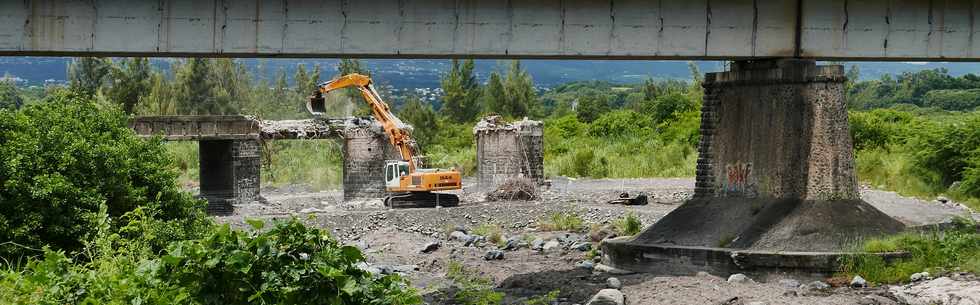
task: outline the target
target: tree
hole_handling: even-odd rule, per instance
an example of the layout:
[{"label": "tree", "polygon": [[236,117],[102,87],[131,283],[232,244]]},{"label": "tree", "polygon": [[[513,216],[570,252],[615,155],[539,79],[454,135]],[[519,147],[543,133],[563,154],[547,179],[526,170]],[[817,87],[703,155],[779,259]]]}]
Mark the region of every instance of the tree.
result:
[{"label": "tree", "polygon": [[69,67],[69,71],[68,75],[70,87],[88,96],[92,96],[105,85],[109,79],[112,67],[112,63],[110,59],[95,57],[84,57],[73,60]]},{"label": "tree", "polygon": [[135,111],[140,114],[145,115],[174,115],[179,113],[180,104],[178,103],[176,93],[173,85],[161,73],[153,72],[150,78],[150,87],[146,96],[142,98]]},{"label": "tree", "polygon": [[590,123],[606,112],[610,111],[610,106],[606,95],[596,91],[591,91],[579,97],[576,102],[575,108],[576,112],[576,116],[580,122]]},{"label": "tree", "polygon": [[416,96],[409,96],[399,112],[398,117],[414,127],[412,134],[421,147],[425,148],[432,144],[432,141],[435,137],[438,130],[439,130],[437,116],[431,105],[424,103]]},{"label": "tree", "polygon": [[441,111],[456,122],[468,122],[474,119],[477,113],[477,100],[480,95],[479,85],[476,81],[474,73],[474,63],[472,59],[465,60],[461,63],[458,59],[453,59],[450,70],[442,80],[441,85],[444,92],[442,108]]},{"label": "tree", "polygon": [[209,59],[199,58],[190,58],[182,64],[177,67],[175,89],[178,102],[178,112],[184,114],[222,114],[226,113],[227,105],[221,104],[227,100],[218,100],[213,94],[212,89],[214,85],[210,76],[211,65]]},{"label": "tree", "polygon": [[18,90],[15,83],[11,81],[0,79],[0,110],[5,109],[16,109],[20,108],[23,104],[23,100],[18,93]]},{"label": "tree", "polygon": [[499,114],[505,114],[505,112],[510,111],[506,108],[507,98],[506,93],[500,75],[496,72],[491,72],[490,76],[482,96],[482,103],[488,113],[489,112]]},{"label": "tree", "polygon": [[112,87],[109,90],[108,95],[112,101],[121,105],[124,112],[128,114],[134,113],[135,109],[141,98],[148,95],[151,87],[151,69],[148,59],[136,57],[124,60],[118,65],[112,65],[110,71]]},{"label": "tree", "polygon": [[537,105],[537,94],[534,88],[533,81],[531,77],[522,67],[519,60],[512,61],[504,83],[505,92],[507,97],[504,109],[507,110],[506,114],[511,117],[520,117],[529,116],[535,109]]},{"label": "tree", "polygon": [[[93,235],[102,227],[99,223],[107,220],[99,214],[109,215],[109,227],[118,228],[126,214],[139,208],[154,218],[173,222],[166,231],[183,239],[196,232],[194,223],[205,220],[203,202],[193,199],[176,185],[177,172],[162,141],[140,139],[127,126],[127,117],[114,107],[101,107],[83,93],[63,90],[45,98],[44,102],[25,107],[15,112],[0,110],[0,186],[0,239],[35,248],[47,246],[68,251],[81,249],[84,239]],[[0,256],[11,253],[15,255],[25,249],[9,245],[0,245]],[[146,223],[153,226],[165,224]]]}]

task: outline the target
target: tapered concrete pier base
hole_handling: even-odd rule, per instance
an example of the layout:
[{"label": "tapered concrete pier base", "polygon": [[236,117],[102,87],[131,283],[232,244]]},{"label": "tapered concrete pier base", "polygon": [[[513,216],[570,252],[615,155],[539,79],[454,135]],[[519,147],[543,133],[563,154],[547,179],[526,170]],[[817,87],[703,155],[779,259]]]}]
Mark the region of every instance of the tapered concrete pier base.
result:
[{"label": "tapered concrete pier base", "polygon": [[[695,197],[631,239],[603,243],[611,266],[627,269],[650,269],[656,266],[641,266],[636,262],[675,264],[690,259],[709,265],[721,261],[713,259],[695,259],[690,249],[727,249],[733,251],[824,253],[845,253],[866,237],[900,232],[905,226],[859,198],[844,93],[845,79],[842,66],[818,66],[810,60],[778,59],[773,60],[733,62],[730,71],[707,74],[704,83],[704,98]],[[787,255],[785,268],[799,268],[798,259]],[[670,248],[689,249],[684,251],[649,251]],[[640,259],[676,255],[676,259]],[[779,259],[766,266],[779,268]]]}]

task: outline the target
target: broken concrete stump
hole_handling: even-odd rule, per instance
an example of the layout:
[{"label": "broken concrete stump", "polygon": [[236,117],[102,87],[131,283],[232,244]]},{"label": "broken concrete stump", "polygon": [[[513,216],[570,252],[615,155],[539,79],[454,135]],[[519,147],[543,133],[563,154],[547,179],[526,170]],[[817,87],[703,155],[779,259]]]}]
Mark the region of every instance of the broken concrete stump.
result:
[{"label": "broken concrete stump", "polygon": [[505,124],[500,116],[489,116],[480,121],[473,130],[476,139],[477,157],[477,173],[481,190],[488,191],[493,191],[509,179],[521,177],[532,179],[535,183],[540,184],[544,182],[543,158],[543,125],[540,121],[524,120]]},{"label": "broken concrete stump", "polygon": [[[610,253],[613,266],[628,269],[648,269],[659,263],[684,263],[722,266],[721,270],[751,268],[751,262],[778,269],[782,267],[820,271],[833,269],[837,261],[831,252],[838,253],[867,237],[898,232],[905,228],[902,224],[860,199],[854,169],[854,160],[844,95],[844,75],[842,66],[818,66],[811,60],[778,59],[734,62],[730,71],[707,74],[703,84],[704,95],[695,196],[632,239],[619,239],[604,244],[604,253]],[[811,252],[821,252],[814,256],[786,255]]]}]

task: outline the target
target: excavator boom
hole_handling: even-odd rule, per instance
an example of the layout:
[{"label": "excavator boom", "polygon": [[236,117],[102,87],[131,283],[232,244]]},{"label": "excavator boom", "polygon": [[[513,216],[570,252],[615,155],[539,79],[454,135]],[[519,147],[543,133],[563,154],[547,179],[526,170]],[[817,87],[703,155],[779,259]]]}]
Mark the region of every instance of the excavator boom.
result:
[{"label": "excavator boom", "polygon": [[388,104],[383,101],[375,89],[369,76],[358,74],[348,74],[321,84],[314,92],[307,104],[307,108],[310,113],[316,115],[322,115],[326,110],[324,94],[343,88],[354,87],[360,92],[365,101],[371,108],[374,118],[380,123],[388,137],[391,144],[398,149],[402,160],[387,162],[385,171],[386,189],[396,194],[388,196],[385,200],[387,206],[405,205],[424,206],[435,205],[450,206],[458,204],[458,196],[451,194],[433,193],[433,191],[461,189],[461,178],[459,172],[453,169],[446,171],[420,168],[416,157],[417,145],[411,135],[410,128],[393,114]]}]

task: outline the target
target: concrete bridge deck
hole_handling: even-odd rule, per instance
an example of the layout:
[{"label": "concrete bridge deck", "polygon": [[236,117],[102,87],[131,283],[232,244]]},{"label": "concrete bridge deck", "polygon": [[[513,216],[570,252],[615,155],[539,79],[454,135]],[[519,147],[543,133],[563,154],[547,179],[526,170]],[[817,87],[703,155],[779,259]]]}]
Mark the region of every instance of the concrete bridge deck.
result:
[{"label": "concrete bridge deck", "polygon": [[240,115],[180,115],[176,116],[143,116],[133,117],[128,124],[138,135],[146,137],[160,136],[169,141],[231,140],[263,139],[268,140],[301,139],[338,139],[343,137],[342,133],[344,129],[363,124],[371,121],[353,118],[343,119],[271,120],[260,120],[252,117]]}]

